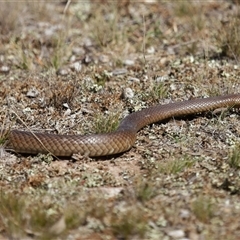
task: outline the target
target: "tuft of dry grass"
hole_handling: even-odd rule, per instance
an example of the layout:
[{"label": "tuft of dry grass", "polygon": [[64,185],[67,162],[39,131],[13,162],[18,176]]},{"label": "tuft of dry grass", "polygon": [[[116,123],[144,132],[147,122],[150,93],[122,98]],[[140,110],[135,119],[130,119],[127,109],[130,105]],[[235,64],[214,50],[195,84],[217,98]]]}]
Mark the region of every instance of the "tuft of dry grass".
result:
[{"label": "tuft of dry grass", "polygon": [[213,217],[215,213],[216,209],[215,205],[212,203],[212,199],[210,197],[206,196],[199,196],[192,204],[192,210],[195,215],[200,221],[205,223],[209,223],[210,221]]},{"label": "tuft of dry grass", "polygon": [[111,226],[113,230],[113,233],[117,238],[122,239],[127,239],[138,238],[143,239],[145,235],[147,228],[147,219],[143,216],[145,215],[144,210],[139,207],[132,206],[131,209],[124,211],[119,212],[112,216],[111,222]]},{"label": "tuft of dry grass", "polygon": [[228,161],[229,166],[235,169],[239,169],[240,167],[240,144],[237,144],[232,150],[229,158]]},{"label": "tuft of dry grass", "polygon": [[179,159],[172,160],[168,160],[164,163],[159,164],[158,169],[159,172],[162,173],[169,175],[170,174],[176,174],[183,171],[187,168],[189,168],[193,166],[196,161],[199,161],[199,159],[195,159],[192,157],[186,155]]},{"label": "tuft of dry grass", "polygon": [[218,43],[219,47],[221,51],[221,55],[225,57],[229,57],[233,59],[237,62],[239,62],[240,58],[240,40],[239,42],[240,36],[240,11],[233,15],[227,22],[223,22],[218,34],[216,35],[216,39]]}]

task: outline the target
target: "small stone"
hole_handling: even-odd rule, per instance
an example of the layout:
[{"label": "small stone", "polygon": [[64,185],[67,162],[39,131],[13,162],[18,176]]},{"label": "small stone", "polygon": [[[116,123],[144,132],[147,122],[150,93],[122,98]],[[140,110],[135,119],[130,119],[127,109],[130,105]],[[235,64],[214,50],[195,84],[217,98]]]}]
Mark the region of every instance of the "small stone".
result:
[{"label": "small stone", "polygon": [[82,70],[82,66],[80,62],[75,62],[70,65],[71,70],[75,71],[76,72],[80,72]]},{"label": "small stone", "polygon": [[169,79],[169,76],[167,75],[162,75],[164,76],[160,76],[156,78],[156,82],[161,83],[159,82],[163,82]]},{"label": "small stone", "polygon": [[33,88],[29,90],[28,91],[26,95],[28,97],[34,98],[37,97],[38,93],[39,95],[39,91],[35,88]]},{"label": "small stone", "polygon": [[176,83],[175,85],[174,83],[170,85],[171,92],[172,91],[178,90],[177,89]]},{"label": "small stone", "polygon": [[62,69],[58,69],[56,73],[58,75],[65,76],[69,74],[69,69],[65,68],[60,68]]},{"label": "small stone", "polygon": [[186,235],[185,234],[183,230],[172,230],[174,231],[170,231],[167,233],[170,237],[177,238],[182,238]]},{"label": "small stone", "polygon": [[64,112],[64,116],[68,116],[71,115],[71,110],[69,108]]},{"label": "small stone", "polygon": [[9,72],[10,71],[10,67],[5,65],[4,65],[0,67],[0,73],[5,73],[5,74]]},{"label": "small stone", "polygon": [[84,59],[84,63],[89,64],[91,61],[92,63],[92,58],[88,55],[86,55]]},{"label": "small stone", "polygon": [[127,59],[123,61],[124,64],[130,66],[135,64],[135,61],[130,59]]},{"label": "small stone", "polygon": [[114,75],[119,75],[126,74],[128,72],[127,69],[123,68],[119,68],[112,71],[113,76]]},{"label": "small stone", "polygon": [[69,109],[69,105],[67,103],[63,103],[63,107],[64,107],[68,109]]},{"label": "small stone", "polygon": [[79,47],[75,47],[72,49],[72,53],[75,55],[80,56],[85,54],[85,50],[83,48]]},{"label": "small stone", "polygon": [[125,88],[122,93],[122,95],[124,99],[130,99],[134,97],[134,91],[130,88]]},{"label": "small stone", "polygon": [[90,38],[86,38],[82,41],[84,42],[84,46],[87,47],[91,47],[93,44],[91,39]]},{"label": "small stone", "polygon": [[189,210],[185,209],[181,209],[180,212],[180,216],[182,219],[186,219],[190,217],[190,213]]},{"label": "small stone", "polygon": [[128,81],[133,82],[139,83],[140,81],[140,79],[138,78],[133,77],[129,77],[128,80]]},{"label": "small stone", "polygon": [[109,62],[109,57],[106,55],[102,55],[99,57],[99,61],[103,63],[105,63]]},{"label": "small stone", "polygon": [[147,48],[147,52],[148,54],[152,54],[155,53],[155,49],[152,45],[151,47]]}]

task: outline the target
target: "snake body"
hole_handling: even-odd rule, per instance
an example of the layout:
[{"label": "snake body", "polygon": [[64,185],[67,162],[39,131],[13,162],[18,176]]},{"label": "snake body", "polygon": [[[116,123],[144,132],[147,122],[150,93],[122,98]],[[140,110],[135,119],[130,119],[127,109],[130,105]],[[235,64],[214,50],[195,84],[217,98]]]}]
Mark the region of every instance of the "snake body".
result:
[{"label": "snake body", "polygon": [[189,100],[185,101],[153,106],[131,114],[124,118],[120,123],[119,127],[114,132],[101,134],[79,135],[62,135],[43,133],[37,133],[15,130],[10,131],[6,148],[15,152],[31,154],[44,153],[50,153],[55,156],[71,156],[74,154],[78,154],[86,156],[100,156],[111,155],[123,152],[129,150],[135,142],[137,133],[140,129],[149,124],[165,120],[170,118],[194,114],[201,112],[210,111],[219,108],[231,107],[238,108],[240,107],[240,94],[232,94],[228,95],[206,98]]}]

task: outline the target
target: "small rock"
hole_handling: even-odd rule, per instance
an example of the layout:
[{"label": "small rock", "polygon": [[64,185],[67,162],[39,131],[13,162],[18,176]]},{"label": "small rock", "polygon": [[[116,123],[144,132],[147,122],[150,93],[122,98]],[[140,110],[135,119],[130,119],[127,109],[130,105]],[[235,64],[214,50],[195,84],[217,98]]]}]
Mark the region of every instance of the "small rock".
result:
[{"label": "small rock", "polygon": [[83,48],[79,47],[74,47],[72,50],[72,52],[74,55],[81,56],[85,54],[85,50]]},{"label": "small rock", "polygon": [[147,48],[147,52],[148,54],[152,54],[155,53],[155,49],[152,45],[151,47]]},{"label": "small rock", "polygon": [[28,97],[34,98],[37,97],[38,93],[39,95],[39,91],[35,88],[33,88],[29,90],[28,91],[26,95]]},{"label": "small rock", "polygon": [[93,61],[92,57],[91,57],[88,55],[86,55],[83,60],[84,62],[84,63],[88,64]]},{"label": "small rock", "polygon": [[71,70],[75,71],[76,72],[80,72],[82,70],[82,66],[80,62],[75,62],[70,65]]},{"label": "small rock", "polygon": [[71,115],[71,110],[69,108],[64,112],[64,116],[68,116]]},{"label": "small rock", "polygon": [[63,103],[63,107],[64,107],[68,109],[69,109],[69,105],[67,103]]},{"label": "small rock", "polygon": [[160,76],[156,78],[156,82],[161,83],[159,82],[163,82],[169,79],[169,76],[167,75],[162,75],[164,76]]},{"label": "small rock", "polygon": [[0,67],[0,73],[5,73],[3,74],[9,73],[10,69],[10,67],[5,65],[4,65]]},{"label": "small rock", "polygon": [[65,76],[69,74],[69,69],[65,68],[60,68],[62,69],[58,69],[56,73],[58,75]]},{"label": "small rock", "polygon": [[99,61],[103,63],[105,63],[109,62],[109,57],[106,55],[102,55],[99,57]]},{"label": "small rock", "polygon": [[130,99],[134,97],[134,93],[132,89],[130,88],[125,88],[122,93],[123,98],[126,99]]},{"label": "small rock", "polygon": [[170,231],[167,233],[170,237],[177,238],[182,238],[186,235],[185,234],[183,230],[172,230],[174,231]]},{"label": "small rock", "polygon": [[140,79],[138,78],[133,77],[129,77],[128,80],[128,81],[133,82],[139,83],[140,81]]},{"label": "small rock", "polygon": [[91,39],[90,38],[86,38],[82,41],[84,42],[84,46],[87,47],[91,47],[93,44]]},{"label": "small rock", "polygon": [[119,68],[112,71],[113,76],[114,75],[119,75],[126,74],[128,72],[127,69],[123,68]]},{"label": "small rock", "polygon": [[186,219],[190,217],[190,213],[189,210],[185,209],[181,209],[180,214],[180,216],[182,219]]},{"label": "small rock", "polygon": [[123,61],[124,64],[130,66],[135,64],[135,61],[130,59],[127,59]]}]

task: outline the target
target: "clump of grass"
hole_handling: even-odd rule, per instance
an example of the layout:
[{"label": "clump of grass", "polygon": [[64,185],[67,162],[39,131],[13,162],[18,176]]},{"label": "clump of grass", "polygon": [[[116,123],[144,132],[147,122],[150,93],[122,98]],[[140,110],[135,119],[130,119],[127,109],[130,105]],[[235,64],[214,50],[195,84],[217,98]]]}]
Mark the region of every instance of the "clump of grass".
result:
[{"label": "clump of grass", "polygon": [[86,212],[85,210],[80,208],[81,207],[69,206],[66,210],[65,208],[64,214],[66,225],[68,229],[72,229],[76,228],[80,225],[84,224],[86,221]]},{"label": "clump of grass", "polygon": [[94,129],[96,133],[104,133],[111,132],[117,129],[117,128],[119,124],[119,117],[120,113],[113,113],[106,116],[101,114],[97,114],[95,118],[95,124],[94,122],[95,129]]},{"label": "clump of grass", "polygon": [[[91,24],[90,24],[93,28],[92,33],[92,37],[93,39],[99,46],[104,47],[114,44],[121,43],[125,35],[122,31],[119,31],[119,27],[118,24],[119,19],[118,8],[116,2],[113,2],[107,5],[104,4],[98,5],[98,9],[95,9],[95,13],[92,19],[91,20]],[[111,13],[113,14],[108,14]]]},{"label": "clump of grass", "polygon": [[10,130],[2,129],[0,127],[0,146],[4,145],[4,144],[6,141]]},{"label": "clump of grass", "polygon": [[240,168],[240,144],[239,144],[235,146],[232,151],[228,160],[228,163],[231,168],[238,169]]},{"label": "clump of grass", "polygon": [[76,83],[74,82],[58,82],[57,85],[51,86],[51,91],[49,95],[49,101],[48,105],[54,106],[55,108],[60,110],[63,109],[63,104],[68,104],[68,105],[70,108],[73,104],[73,100],[76,99],[76,95],[77,96],[79,91]]},{"label": "clump of grass", "polygon": [[21,12],[22,4],[15,2],[7,1],[3,1],[2,3],[1,1],[0,16],[0,33],[1,37],[11,34],[17,29],[19,25],[19,21],[16,21],[19,19]]},{"label": "clump of grass", "polygon": [[200,196],[193,202],[192,206],[192,210],[195,215],[201,222],[208,223],[214,215],[215,209],[215,208],[210,197],[204,196]]},{"label": "clump of grass", "polygon": [[16,234],[21,237],[24,233],[24,226],[26,222],[26,220],[24,217],[25,205],[24,200],[12,194],[6,194],[2,192],[1,191],[0,198],[0,219],[1,229],[4,229],[5,231],[9,237],[13,236]]},{"label": "clump of grass", "polygon": [[182,158],[178,159],[170,160],[164,163],[161,163],[158,167],[158,171],[165,174],[176,174],[183,171],[184,169],[192,167],[193,165],[196,161],[196,159],[192,158],[189,157],[191,156],[185,156]]},{"label": "clump of grass", "polygon": [[16,195],[12,193],[5,193],[1,192],[0,199],[0,228],[5,230],[5,232],[9,238],[13,238],[17,237],[22,238],[29,234],[35,236],[49,236],[53,237],[54,233],[51,233],[50,228],[55,221],[55,215],[49,215],[47,210],[44,209],[43,206],[36,206],[33,208],[29,209],[27,200]]},{"label": "clump of grass", "polygon": [[191,1],[179,1],[179,3],[175,5],[175,15],[181,18],[186,18],[187,22],[193,25],[194,30],[198,31],[203,29],[205,25],[205,21],[203,11],[199,10],[200,9],[198,8],[203,6],[199,6],[197,2],[195,3]]},{"label": "clump of grass", "polygon": [[156,83],[152,86],[150,87],[148,91],[144,92],[142,95],[142,99],[146,101],[150,100],[155,101],[159,101],[159,99],[163,99],[167,97],[168,91],[168,89],[165,83],[161,82],[160,83]]},{"label": "clump of grass", "polygon": [[240,36],[240,13],[239,13],[234,17],[230,18],[229,22],[225,23],[223,23],[223,26],[219,29],[219,33],[216,35],[216,39],[220,49],[221,49],[221,54],[222,56],[226,56],[234,59],[239,62],[240,58],[240,46],[239,42]]},{"label": "clump of grass", "polygon": [[156,84],[155,84],[150,92],[149,96],[155,101],[161,99],[166,98],[168,91],[168,90],[165,84],[163,83],[158,83]]},{"label": "clump of grass", "polygon": [[136,196],[139,201],[144,202],[149,200],[155,196],[156,196],[157,193],[155,188],[151,182],[151,181],[148,182],[144,181],[143,182],[137,183],[136,190]]},{"label": "clump of grass", "polygon": [[[67,30],[65,33],[62,29],[56,36],[52,38],[50,43],[47,43],[53,46],[53,49],[51,49],[51,56],[49,60],[47,62],[46,60],[45,67],[48,69],[50,65],[51,66],[57,70],[60,68],[67,59],[66,56],[68,56],[70,52],[70,46],[66,44],[67,34]],[[67,29],[67,26],[66,27]]]},{"label": "clump of grass", "polygon": [[57,220],[56,216],[53,215],[55,214],[48,214],[48,212],[47,210],[43,210],[41,206],[35,206],[32,210],[31,208],[30,217],[30,221],[31,231],[35,232],[36,233],[41,233],[42,237],[44,236],[47,237],[45,236],[51,237],[49,236],[56,235],[52,232],[51,231],[51,227]]},{"label": "clump of grass", "polygon": [[100,72],[97,72],[99,71],[94,72],[94,76],[92,77],[94,77],[96,81],[98,86],[103,86],[101,87],[105,86],[106,81],[109,81],[110,80],[110,76],[111,74],[105,70],[104,70]]},{"label": "clump of grass", "polygon": [[135,237],[139,239],[143,239],[145,234],[147,230],[147,220],[144,216],[144,213],[142,209],[134,207],[132,207],[132,208],[126,211],[122,212],[118,212],[116,215],[112,216],[111,226],[113,231],[113,233],[117,238],[118,239],[131,239]]}]

